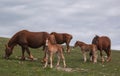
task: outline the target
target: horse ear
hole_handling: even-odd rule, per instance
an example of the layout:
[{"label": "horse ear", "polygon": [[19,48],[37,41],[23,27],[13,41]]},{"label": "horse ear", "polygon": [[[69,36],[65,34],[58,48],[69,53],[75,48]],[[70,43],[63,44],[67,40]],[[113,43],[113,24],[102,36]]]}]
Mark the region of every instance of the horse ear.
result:
[{"label": "horse ear", "polygon": [[96,33],[95,36],[95,37],[99,37]]}]

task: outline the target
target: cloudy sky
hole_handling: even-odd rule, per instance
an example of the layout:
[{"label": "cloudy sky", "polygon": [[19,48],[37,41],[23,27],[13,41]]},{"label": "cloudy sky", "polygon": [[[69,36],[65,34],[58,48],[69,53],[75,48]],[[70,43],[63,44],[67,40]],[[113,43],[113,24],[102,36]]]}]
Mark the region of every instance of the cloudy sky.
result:
[{"label": "cloudy sky", "polygon": [[24,29],[31,31],[45,31],[49,32],[49,33],[53,31],[60,32],[62,33],[63,32],[69,33],[73,35],[73,38],[71,42],[71,45],[73,45],[77,39],[78,40],[83,41],[87,43],[91,43],[92,39],[96,34],[101,36],[104,35],[108,36],[111,38],[112,44],[112,49],[119,49],[120,51],[120,0],[0,0],[0,37],[11,37],[17,32]]}]

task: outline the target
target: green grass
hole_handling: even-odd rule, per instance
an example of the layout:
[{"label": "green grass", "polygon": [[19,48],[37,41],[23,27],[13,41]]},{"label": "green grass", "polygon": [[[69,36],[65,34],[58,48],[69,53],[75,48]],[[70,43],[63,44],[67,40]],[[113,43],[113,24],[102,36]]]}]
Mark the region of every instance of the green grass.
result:
[{"label": "green grass", "polygon": [[[103,64],[101,64],[100,57],[100,55],[98,59],[98,63],[94,64],[89,61],[89,60],[85,63],[83,62],[83,58],[81,52],[79,48],[74,48],[76,49],[72,50],[70,54],[64,53],[66,59],[66,63],[68,68],[72,68],[73,70],[77,69],[79,69],[73,72],[69,72],[57,70],[54,66],[53,70],[48,67],[44,69],[43,68],[43,64],[40,62],[43,56],[44,56],[44,51],[43,53],[42,48],[36,49],[30,49],[32,53],[35,58],[38,58],[38,60],[31,61],[29,60],[22,61],[18,58],[21,56],[21,48],[18,46],[15,47],[13,53],[10,57],[11,58],[7,60],[3,58],[5,47],[4,45],[8,42],[8,39],[4,38],[0,38],[0,76],[119,76],[120,74],[120,51],[118,51],[112,50],[112,61],[108,63],[106,62]],[[56,61],[56,56],[54,56],[54,60],[53,62],[55,67]],[[60,64],[61,68],[63,66],[62,63]],[[25,54],[27,56],[28,56],[26,52]],[[104,54],[105,56],[105,53]]]}]

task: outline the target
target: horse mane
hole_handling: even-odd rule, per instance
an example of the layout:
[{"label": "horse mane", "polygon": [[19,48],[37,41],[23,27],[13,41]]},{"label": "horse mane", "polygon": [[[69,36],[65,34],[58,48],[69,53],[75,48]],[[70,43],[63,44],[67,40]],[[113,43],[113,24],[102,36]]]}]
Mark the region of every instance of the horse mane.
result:
[{"label": "horse mane", "polygon": [[99,38],[99,36],[97,35],[95,35],[95,38]]},{"label": "horse mane", "polygon": [[80,46],[86,45],[87,44],[81,41],[77,41],[76,43]]},{"label": "horse mane", "polygon": [[18,40],[16,40],[20,32],[30,32],[27,30],[23,30],[18,32],[8,41],[8,46],[12,45],[16,45],[17,44],[16,41]]},{"label": "horse mane", "polygon": [[56,34],[56,32],[51,32],[50,35],[52,35]]},{"label": "horse mane", "polygon": [[96,44],[99,37],[100,36],[96,35],[95,36],[92,41],[92,44]]}]

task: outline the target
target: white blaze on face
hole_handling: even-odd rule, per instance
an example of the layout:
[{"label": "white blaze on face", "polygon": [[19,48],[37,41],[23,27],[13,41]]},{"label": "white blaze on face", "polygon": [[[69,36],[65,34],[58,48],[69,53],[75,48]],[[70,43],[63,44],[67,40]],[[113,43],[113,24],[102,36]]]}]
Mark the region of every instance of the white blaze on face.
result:
[{"label": "white blaze on face", "polygon": [[48,39],[46,39],[46,46],[48,46]]}]

